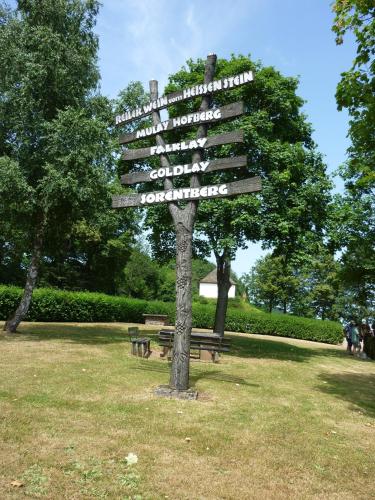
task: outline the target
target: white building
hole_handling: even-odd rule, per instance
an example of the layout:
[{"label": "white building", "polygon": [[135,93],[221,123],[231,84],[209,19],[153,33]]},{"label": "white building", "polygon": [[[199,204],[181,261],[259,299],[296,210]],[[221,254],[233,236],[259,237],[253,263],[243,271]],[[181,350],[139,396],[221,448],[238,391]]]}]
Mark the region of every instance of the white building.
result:
[{"label": "white building", "polygon": [[[217,277],[217,268],[210,272],[207,276],[202,279],[199,284],[199,295],[204,297],[211,298],[217,298],[218,294]],[[235,290],[236,286],[234,281],[230,277],[231,286],[228,293],[228,298],[235,298]]]}]

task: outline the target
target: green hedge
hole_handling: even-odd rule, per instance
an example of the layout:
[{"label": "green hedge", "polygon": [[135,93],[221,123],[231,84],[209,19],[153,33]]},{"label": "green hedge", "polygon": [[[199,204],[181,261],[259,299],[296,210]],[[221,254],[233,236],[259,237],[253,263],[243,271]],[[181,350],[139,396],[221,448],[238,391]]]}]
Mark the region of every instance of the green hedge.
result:
[{"label": "green hedge", "polygon": [[[51,289],[38,289],[34,292],[32,304],[26,319],[30,321],[61,322],[128,322],[143,323],[142,314],[148,313],[167,314],[173,324],[175,317],[175,305],[171,303],[133,299],[125,297],[108,296],[104,294],[84,292],[68,292]],[[244,311],[229,307],[226,320],[226,329],[230,331],[273,335],[335,344],[342,341],[342,326],[338,323],[278,314],[271,314],[257,311],[251,312]],[[5,320],[16,307],[22,295],[22,290],[15,287],[0,286],[0,319]],[[193,307],[193,327],[212,329],[214,320],[215,305],[195,303]]]},{"label": "green hedge", "polygon": [[[171,317],[172,322],[174,318],[174,304],[155,301],[150,301],[105,295],[105,294],[85,292],[70,292],[51,289],[38,289],[34,291],[33,298],[26,320],[33,321],[58,322],[134,322],[139,323],[143,322],[142,313],[153,313],[166,314]],[[0,318],[5,320],[17,305],[22,295],[22,290],[15,287],[0,286]]]},{"label": "green hedge", "polygon": [[[342,342],[342,327],[339,323],[331,321],[324,321],[313,319],[280,314],[273,314],[262,312],[250,312],[240,311],[235,308],[228,308],[226,319],[226,330],[238,332],[269,335],[278,336],[336,344]],[[198,305],[193,305],[193,327],[204,328],[213,328],[214,311],[214,307]]]}]

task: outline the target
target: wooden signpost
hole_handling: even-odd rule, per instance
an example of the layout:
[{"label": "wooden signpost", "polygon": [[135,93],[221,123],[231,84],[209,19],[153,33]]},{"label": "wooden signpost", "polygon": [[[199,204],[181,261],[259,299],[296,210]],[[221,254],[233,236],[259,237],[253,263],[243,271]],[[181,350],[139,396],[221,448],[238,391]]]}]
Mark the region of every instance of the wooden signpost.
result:
[{"label": "wooden signpost", "polygon": [[252,71],[248,71],[241,74],[224,78],[195,86],[163,96],[152,101],[142,107],[127,111],[121,115],[117,115],[115,120],[117,126],[146,116],[152,112],[165,108],[169,105],[203,95],[211,94],[221,90],[228,90],[253,81],[253,75]]},{"label": "wooden signpost", "polygon": [[243,131],[241,130],[203,138],[199,140],[184,141],[179,143],[168,144],[137,149],[128,149],[123,152],[123,160],[132,160],[150,157],[154,155],[158,155],[160,154],[184,152],[190,150],[195,150],[203,148],[205,149],[220,145],[243,142],[244,138]]},{"label": "wooden signpost", "polygon": [[[212,108],[212,93],[227,90],[252,82],[254,74],[250,71],[218,80],[214,80],[216,61],[216,55],[212,54],[207,57],[203,83],[159,98],[157,80],[150,81],[150,102],[142,107],[126,111],[116,117],[116,124],[121,125],[135,119],[139,119],[151,114],[152,118],[152,126],[140,128],[131,133],[122,134],[119,139],[120,145],[149,137],[155,137],[156,145],[145,148],[124,150],[123,155],[124,160],[134,160],[159,155],[161,167],[151,170],[126,174],[121,177],[121,183],[128,185],[158,181],[163,181],[164,190],[114,196],[112,203],[113,208],[134,207],[143,207],[154,204],[167,203],[176,230],[176,317],[169,390],[181,397],[185,392],[189,398],[189,362],[192,321],[192,239],[195,218],[199,200],[226,197],[246,193],[253,193],[261,190],[261,181],[258,177],[214,185],[201,185],[205,173],[243,167],[247,164],[247,156],[242,156],[209,160],[204,157],[205,150],[218,145],[243,142],[243,131],[238,131],[207,137],[209,124],[241,116],[244,112],[243,102],[238,102],[217,108]],[[200,108],[195,112],[182,116],[161,122],[159,110],[181,101],[198,97],[202,96]],[[165,143],[163,133],[184,127],[198,127],[196,139],[172,143]],[[190,163],[171,165],[167,154],[192,151],[192,158]],[[190,178],[189,187],[174,187],[173,180],[177,177]]]},{"label": "wooden signpost", "polygon": [[198,163],[178,165],[165,168],[164,167],[146,172],[135,172],[121,176],[121,180],[122,184],[133,184],[158,180],[168,177],[175,177],[183,175],[190,175],[196,173],[206,173],[214,171],[223,170],[239,167],[247,166],[247,156],[238,156],[240,157],[235,157],[203,161]]},{"label": "wooden signpost", "polygon": [[203,199],[212,198],[219,198],[232,196],[241,194],[257,192],[261,190],[261,182],[260,177],[253,177],[253,178],[217,185],[171,189],[163,191],[159,191],[140,194],[113,196],[112,201],[112,207],[117,208],[145,206],[164,202],[189,201],[194,200],[198,201]]},{"label": "wooden signpost", "polygon": [[192,113],[178,117],[173,118],[149,127],[143,128],[131,133],[120,135],[119,140],[120,144],[124,144],[132,142],[136,140],[141,139],[159,134],[163,132],[190,126],[194,126],[205,123],[215,123],[215,122],[240,116],[244,113],[244,107],[243,102],[236,102],[216,109]]}]

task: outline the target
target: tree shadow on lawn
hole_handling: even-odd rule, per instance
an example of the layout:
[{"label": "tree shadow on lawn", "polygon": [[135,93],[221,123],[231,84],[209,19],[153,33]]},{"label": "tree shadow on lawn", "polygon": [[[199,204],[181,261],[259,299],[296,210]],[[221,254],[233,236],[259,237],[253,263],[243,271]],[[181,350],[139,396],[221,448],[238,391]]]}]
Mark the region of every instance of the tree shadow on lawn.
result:
[{"label": "tree shadow on lawn", "polygon": [[200,380],[211,380],[239,385],[249,386],[254,387],[260,387],[259,384],[249,383],[245,379],[229,374],[223,372],[219,370],[193,370],[190,375],[190,380],[192,384],[196,384]]},{"label": "tree shadow on lawn", "polygon": [[359,410],[370,417],[375,418],[375,374],[371,373],[359,373],[345,372],[343,373],[323,373],[318,378],[323,382],[317,388],[324,393],[329,394],[348,402],[352,404],[351,409],[357,411]]},{"label": "tree shadow on lawn", "polygon": [[317,345],[316,349],[307,347],[294,345],[267,338],[263,339],[255,338],[251,337],[250,333],[248,337],[233,335],[229,336],[232,340],[230,351],[225,354],[227,355],[245,358],[266,359],[274,359],[280,361],[289,361],[302,362],[306,361],[312,357],[323,356],[337,358],[343,358],[347,357],[346,352],[336,348],[324,348]]},{"label": "tree shadow on lawn", "polygon": [[[21,326],[20,333],[15,335],[15,339],[29,341],[61,340],[73,343],[92,345],[104,345],[120,343],[130,343],[130,338],[127,332],[127,327],[121,327],[115,323],[111,325],[105,324],[84,324],[79,325],[60,323],[62,324],[37,324],[29,323]],[[232,334],[227,337],[232,339],[230,351],[225,355],[245,358],[266,359],[273,359],[281,361],[288,361],[303,362],[312,357],[321,356],[345,358],[347,354],[341,350],[333,348],[313,348],[298,346],[275,340],[254,338],[250,335],[245,337]],[[158,329],[153,330],[140,330],[139,336],[150,337],[152,341],[157,342]]]},{"label": "tree shadow on lawn", "polygon": [[[246,386],[259,387],[259,385],[257,384],[247,382],[245,379],[229,374],[217,369],[206,369],[195,364],[190,366],[190,377],[189,377],[192,387],[200,380],[212,380],[220,382],[223,382]],[[133,367],[133,369],[137,370],[161,373],[165,374],[169,378],[171,363],[161,363],[157,361],[146,361],[141,359],[137,366]]]},{"label": "tree shadow on lawn", "polygon": [[[130,343],[130,337],[127,331],[127,327],[120,327],[115,324],[111,325],[105,324],[102,325],[98,324],[93,325],[89,324],[85,325],[49,324],[42,325],[29,323],[21,328],[19,333],[15,334],[14,337],[19,340],[32,341],[61,340],[67,341],[71,343],[75,343],[91,345],[101,345],[117,343]],[[140,337],[145,337],[156,338],[157,330],[139,330]]]}]

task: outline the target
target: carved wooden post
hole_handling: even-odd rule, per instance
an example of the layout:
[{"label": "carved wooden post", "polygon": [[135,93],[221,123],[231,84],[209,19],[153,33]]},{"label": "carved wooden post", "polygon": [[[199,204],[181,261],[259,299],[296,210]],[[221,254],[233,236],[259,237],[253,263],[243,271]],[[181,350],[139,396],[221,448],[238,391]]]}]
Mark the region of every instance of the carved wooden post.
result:
[{"label": "carved wooden post", "polygon": [[[189,201],[184,209],[179,209],[175,203],[168,204],[175,228],[176,234],[176,317],[175,330],[170,378],[170,388],[180,391],[189,389],[189,372],[190,340],[192,324],[192,242],[194,223],[198,205],[198,201]],[[206,62],[204,83],[212,82],[215,70],[216,55],[209,55]],[[153,79],[150,83],[150,98],[155,101],[158,97],[158,82]],[[211,100],[210,96],[203,96],[200,111],[208,110]],[[207,137],[207,125],[203,124],[198,127],[197,138]],[[199,162],[203,159],[202,150],[197,150],[192,157],[192,162]],[[200,184],[197,174],[191,176],[190,186],[197,188]],[[162,168],[171,166],[166,154],[160,156]],[[152,115],[153,125],[160,123],[160,114],[157,110]],[[170,179],[164,179],[164,189],[170,189],[174,186]],[[165,142],[160,134],[156,134],[156,140],[158,145],[164,146]]]}]

